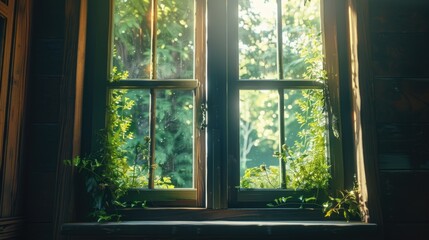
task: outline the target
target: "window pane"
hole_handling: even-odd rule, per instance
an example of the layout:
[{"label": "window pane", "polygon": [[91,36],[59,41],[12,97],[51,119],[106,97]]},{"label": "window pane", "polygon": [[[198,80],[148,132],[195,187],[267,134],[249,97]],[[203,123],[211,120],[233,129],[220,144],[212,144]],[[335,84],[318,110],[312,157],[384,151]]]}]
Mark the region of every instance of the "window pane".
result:
[{"label": "window pane", "polygon": [[277,33],[276,26],[277,6],[275,0],[267,0],[263,1],[259,0],[239,0],[239,71],[240,79],[278,79],[277,66]]},{"label": "window pane", "polygon": [[132,187],[148,188],[149,151],[148,153],[149,146],[147,140],[149,133],[149,110],[150,94],[149,90],[112,90],[111,95],[111,99],[109,121],[111,129],[109,132],[110,141],[115,145],[113,150],[116,158],[124,160],[128,165],[127,175]]},{"label": "window pane", "polygon": [[[151,36],[150,25],[150,0],[114,0],[113,27],[113,43],[112,64],[116,67],[118,72],[128,72],[128,76],[125,78],[136,79],[149,79],[150,69]],[[114,75],[115,70],[114,68],[113,73]]]},{"label": "window pane", "polygon": [[160,0],[159,3],[158,22],[157,41],[157,59],[158,63],[157,72],[158,79],[193,79],[194,59],[194,0],[170,1],[172,0]]},{"label": "window pane", "polygon": [[273,157],[273,153],[279,149],[278,107],[279,97],[278,91],[268,90],[240,90],[240,177],[241,175],[240,187],[245,188],[280,188],[280,177],[279,160]]},{"label": "window pane", "polygon": [[[158,5],[157,32],[156,41],[156,59],[157,63],[155,67],[157,74],[157,79],[193,79],[194,61],[194,0],[173,1],[167,0],[159,0]],[[151,17],[150,0],[115,0],[113,36],[113,65],[117,68],[112,71],[125,72],[127,70],[129,79],[149,79],[150,75],[151,53]]]},{"label": "window pane", "polygon": [[[283,59],[284,79],[318,79],[323,68],[322,63],[322,42],[320,14],[320,1],[318,0],[305,1],[301,0],[288,0],[283,2],[282,8],[283,40]],[[311,68],[310,72],[307,68]]]},{"label": "window pane", "polygon": [[[156,92],[156,117],[155,162],[157,166],[155,172],[155,188],[193,188],[193,146],[194,108],[193,91],[181,91],[165,90]],[[111,102],[110,121],[112,129],[109,135],[117,141],[117,146],[114,151],[119,158],[123,158],[128,165],[128,176],[132,187],[148,188],[149,164],[149,144],[148,140],[150,125],[150,90],[113,90],[111,93]]]},{"label": "window pane", "polygon": [[[156,160],[157,165],[156,172],[156,176],[161,176],[161,180],[172,185],[176,188],[193,188],[193,146],[194,108],[193,91],[166,90],[164,91],[157,91],[156,116]],[[155,187],[164,187],[162,183]]]},{"label": "window pane", "polygon": [[285,132],[285,141],[287,148],[286,173],[286,184],[287,188],[298,189],[312,189],[317,188],[321,189],[326,188],[330,177],[327,155],[327,123],[324,108],[323,90],[319,89],[314,89],[310,90],[285,90],[284,96]]}]

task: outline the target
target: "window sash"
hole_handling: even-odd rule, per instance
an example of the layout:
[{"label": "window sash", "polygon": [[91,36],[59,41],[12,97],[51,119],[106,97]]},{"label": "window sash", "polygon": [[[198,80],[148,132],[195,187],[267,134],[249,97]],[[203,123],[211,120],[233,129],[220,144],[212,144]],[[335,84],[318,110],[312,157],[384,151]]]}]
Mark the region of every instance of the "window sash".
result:
[{"label": "window sash", "polygon": [[[151,98],[150,116],[150,138],[155,140],[156,112],[156,91],[164,89],[175,90],[193,90],[194,100],[194,118],[193,177],[193,189],[169,189],[167,190],[154,188],[154,169],[150,168],[149,175],[149,189],[139,189],[139,191],[145,192],[145,199],[162,205],[203,207],[204,203],[205,180],[204,176],[205,162],[203,158],[205,150],[205,134],[200,128],[203,124],[200,116],[203,110],[199,107],[204,105],[205,90],[204,89],[205,83],[205,0],[194,0],[194,76],[197,79],[157,79],[157,33],[157,24],[158,0],[151,0],[151,30],[150,79],[125,79],[117,81],[106,81],[106,87],[107,91],[118,89],[149,89]],[[155,156],[155,141],[151,141],[150,146],[150,166],[156,165]],[[113,4],[110,4],[110,19],[113,20]],[[131,189],[127,198],[134,199],[135,195]],[[161,201],[162,196],[168,196],[166,201]]]},{"label": "window sash", "polygon": [[[228,207],[259,207],[264,206],[277,197],[290,196],[299,196],[307,192],[306,191],[286,189],[285,176],[281,177],[281,182],[280,189],[240,189],[240,154],[240,128],[239,124],[240,120],[239,94],[240,90],[278,90],[279,94],[279,109],[283,109],[284,105],[284,91],[290,89],[326,89],[325,83],[316,79],[312,80],[308,79],[284,79],[283,63],[282,14],[282,0],[277,0],[277,24],[276,28],[277,34],[277,79],[240,79],[239,74],[239,38],[238,34],[239,18],[239,0],[231,0],[227,2],[228,20],[228,78],[227,82],[228,86],[228,103],[227,122],[228,128],[227,132],[228,140],[227,150],[228,162]],[[279,131],[280,133],[279,146],[284,145],[284,124],[285,120],[283,111],[279,111]],[[280,160],[280,166],[282,174],[286,171],[285,161]]]}]

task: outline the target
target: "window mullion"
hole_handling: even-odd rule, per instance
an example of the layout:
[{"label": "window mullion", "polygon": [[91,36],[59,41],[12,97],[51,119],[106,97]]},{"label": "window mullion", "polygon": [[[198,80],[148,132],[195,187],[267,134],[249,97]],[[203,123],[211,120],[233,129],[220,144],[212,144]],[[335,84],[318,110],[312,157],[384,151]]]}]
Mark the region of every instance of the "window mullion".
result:
[{"label": "window mullion", "polygon": [[[285,126],[284,121],[285,123],[285,119],[284,108],[285,110],[284,103],[284,89],[280,89],[278,90],[279,96],[279,129],[280,133],[279,135],[280,139],[279,143],[279,149],[280,153],[282,151],[282,147],[285,143]],[[286,189],[287,185],[286,178],[286,166],[285,161],[281,158],[279,159],[280,163],[281,171],[280,175],[281,179],[281,187],[282,189]]]},{"label": "window mullion", "polygon": [[282,16],[282,0],[277,0],[277,68],[279,79],[282,80],[284,79],[283,66],[283,45]]},{"label": "window mullion", "polygon": [[[150,145],[150,161],[149,172],[148,189],[154,189],[155,170],[156,166],[155,157],[156,133],[156,90],[152,88],[150,90],[150,140],[151,138]],[[151,3],[151,56],[150,79],[155,81],[157,78],[156,52],[157,34],[157,23],[158,1],[156,0],[152,0]]]},{"label": "window mullion", "polygon": [[[277,0],[277,65],[278,77],[280,80],[284,80],[283,63],[283,47],[282,14],[282,0]],[[285,127],[284,120],[285,122],[284,107],[284,88],[278,90],[279,96],[279,128],[280,132],[279,151],[282,151],[282,147],[285,143]],[[284,160],[280,158],[279,160],[280,162],[281,174],[280,172],[281,182],[281,188],[285,190],[287,186],[286,177],[286,165]]]}]

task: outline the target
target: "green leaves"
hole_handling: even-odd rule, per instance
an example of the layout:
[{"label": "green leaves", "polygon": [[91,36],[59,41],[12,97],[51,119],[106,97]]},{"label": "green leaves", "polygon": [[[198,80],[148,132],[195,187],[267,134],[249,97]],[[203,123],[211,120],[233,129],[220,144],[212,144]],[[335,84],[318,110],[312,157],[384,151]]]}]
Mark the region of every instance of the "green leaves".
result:
[{"label": "green leaves", "polygon": [[283,206],[287,204],[288,200],[292,199],[292,196],[287,196],[289,197],[282,197],[275,199],[274,198],[274,203],[268,203],[267,206],[270,207],[279,207]]},{"label": "green leaves", "polygon": [[271,166],[267,167],[264,163],[258,167],[248,168],[246,169],[244,174],[240,181],[240,187],[245,188],[279,188],[280,184],[279,182],[280,178],[280,172],[279,167],[275,166]]},{"label": "green leaves", "polygon": [[316,196],[304,197],[306,196],[302,195],[298,197],[289,196],[285,197],[281,197],[276,199],[275,198],[273,203],[269,203],[268,202],[267,207],[287,207],[289,206],[294,207],[305,208],[308,206],[313,206],[313,207],[318,205]]},{"label": "green leaves", "polygon": [[352,190],[346,190],[338,191],[338,196],[336,197],[329,196],[329,200],[323,204],[324,209],[325,217],[330,217],[333,215],[339,215],[343,217],[346,221],[350,221],[351,218],[357,217],[361,217],[360,206],[359,189],[356,182]]}]

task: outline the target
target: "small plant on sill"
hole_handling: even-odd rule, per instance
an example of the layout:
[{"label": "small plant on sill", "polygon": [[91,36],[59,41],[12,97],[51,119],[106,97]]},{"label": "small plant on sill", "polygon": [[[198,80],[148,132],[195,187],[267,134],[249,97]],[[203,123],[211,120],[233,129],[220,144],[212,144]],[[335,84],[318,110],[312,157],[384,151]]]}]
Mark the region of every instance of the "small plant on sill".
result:
[{"label": "small plant on sill", "polygon": [[[113,144],[111,140],[108,140],[106,135],[103,130],[100,136],[100,147],[96,152],[84,157],[78,156],[71,160],[65,160],[64,163],[70,166],[74,166],[77,170],[84,178],[86,192],[90,195],[92,211],[89,216],[95,219],[99,222],[114,221],[119,221],[122,216],[116,211],[120,208],[146,208],[146,201],[132,201],[130,202],[122,201],[122,197],[126,194],[129,189],[135,185],[135,174],[132,174],[137,166],[133,166],[130,168],[124,159],[110,153]],[[135,151],[146,149],[151,139],[146,138],[143,144],[138,143],[135,147]]]},{"label": "small plant on sill", "polygon": [[329,196],[329,201],[326,201],[323,205],[323,210],[325,214],[325,217],[329,218],[333,215],[338,215],[343,217],[346,221],[350,221],[351,218],[362,218],[361,212],[360,193],[358,185],[356,180],[353,187],[351,190],[344,190],[338,191],[339,195],[337,197]]},{"label": "small plant on sill", "polygon": [[[112,94],[112,102],[109,106],[109,123],[106,128],[100,131],[97,137],[97,147],[95,151],[86,156],[78,156],[71,160],[65,160],[64,164],[75,167],[84,179],[85,189],[91,200],[91,204],[92,212],[88,215],[99,222],[112,221],[118,221],[121,217],[117,210],[120,208],[145,207],[147,202],[138,200],[130,202],[123,201],[122,198],[128,191],[131,187],[135,187],[142,181],[136,173],[140,169],[136,159],[130,167],[127,157],[127,152],[134,151],[136,158],[147,159],[150,140],[148,136],[141,141],[137,141],[131,146],[125,147],[125,142],[134,137],[129,131],[131,119],[121,114],[124,111],[131,108],[135,103],[131,100],[125,97],[125,91],[119,91]],[[111,81],[116,81],[128,78],[128,72],[119,72],[115,66],[112,70]]]}]

